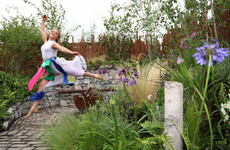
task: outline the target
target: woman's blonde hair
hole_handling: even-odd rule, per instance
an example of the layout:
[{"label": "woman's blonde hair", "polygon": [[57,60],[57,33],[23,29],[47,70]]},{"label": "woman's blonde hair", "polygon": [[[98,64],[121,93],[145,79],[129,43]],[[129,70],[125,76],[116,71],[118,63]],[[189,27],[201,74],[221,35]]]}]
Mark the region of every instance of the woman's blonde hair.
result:
[{"label": "woman's blonde hair", "polygon": [[[59,34],[57,39],[56,40],[57,43],[61,45],[62,45],[61,36],[60,31],[58,29],[54,28],[52,30],[54,29],[58,31],[58,35]],[[49,33],[47,33],[47,42],[49,39]]]}]

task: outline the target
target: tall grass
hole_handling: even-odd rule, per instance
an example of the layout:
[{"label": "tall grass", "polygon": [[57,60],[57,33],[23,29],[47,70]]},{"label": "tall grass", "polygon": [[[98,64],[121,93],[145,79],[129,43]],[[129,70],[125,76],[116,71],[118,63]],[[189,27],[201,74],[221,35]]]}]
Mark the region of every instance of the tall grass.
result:
[{"label": "tall grass", "polygon": [[[138,122],[138,127],[135,127],[135,124],[129,118],[129,112],[131,105],[124,92],[122,89],[118,89],[113,95],[110,103],[98,103],[94,106],[91,107],[83,114],[78,115],[70,114],[65,115],[51,125],[44,128],[45,135],[41,139],[46,141],[53,149],[57,150],[61,149],[63,150],[68,149],[91,150],[99,150],[103,149],[108,150],[122,150],[143,149],[147,150],[154,149],[163,149],[163,143],[169,141],[168,137],[163,134],[164,126],[162,120],[158,122],[154,115],[156,109],[155,105],[149,104],[148,109],[143,110],[144,116]],[[151,115],[147,115],[150,111],[151,109],[152,111]],[[151,127],[148,125],[155,125]]]},{"label": "tall grass", "polygon": [[[158,92],[161,86],[160,87],[161,76],[165,71],[166,70],[161,66],[163,66],[167,66],[167,62],[165,62],[160,66],[159,64],[158,66],[157,60],[155,61],[140,65],[138,62],[136,68],[139,75],[139,79],[136,80],[137,84],[135,84],[129,87],[127,87],[128,92],[129,92],[133,99],[134,101],[135,99],[136,104],[140,105],[142,104],[142,100],[146,100],[151,103],[153,102],[151,101],[156,101],[158,97]],[[151,94],[151,99],[146,98],[149,96],[150,96]]]},{"label": "tall grass", "polygon": [[61,117],[61,118],[54,122],[50,125],[45,127],[43,132],[45,133],[42,138],[42,141],[44,141],[48,143],[52,148],[56,150],[60,150],[75,149],[76,147],[76,140],[79,135],[79,130],[76,116],[72,114],[66,114]]}]

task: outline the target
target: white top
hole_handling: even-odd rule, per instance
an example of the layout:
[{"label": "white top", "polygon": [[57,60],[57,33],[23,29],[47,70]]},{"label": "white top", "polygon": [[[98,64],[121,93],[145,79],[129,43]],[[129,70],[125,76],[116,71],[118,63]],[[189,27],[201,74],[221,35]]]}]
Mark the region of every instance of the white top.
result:
[{"label": "white top", "polygon": [[[87,67],[86,63],[84,58],[80,55],[81,56],[76,56],[75,59],[70,61],[62,59],[63,58],[56,58],[55,62],[60,65],[67,74],[73,76],[77,77],[80,76],[84,75],[85,72]],[[57,50],[51,48],[51,44],[55,42],[50,40],[43,44],[41,48],[42,56],[43,60],[47,60],[53,57],[57,57]],[[52,61],[50,64],[50,66],[53,70],[55,74],[57,74],[54,81],[50,81],[45,87],[47,87],[55,85],[62,83],[63,83],[63,75],[54,65]]]},{"label": "white top", "polygon": [[57,50],[56,50],[52,48],[51,49],[51,44],[55,42],[56,41],[50,40],[49,40],[43,44],[41,48],[42,56],[43,60],[47,60],[53,57],[57,57]]}]

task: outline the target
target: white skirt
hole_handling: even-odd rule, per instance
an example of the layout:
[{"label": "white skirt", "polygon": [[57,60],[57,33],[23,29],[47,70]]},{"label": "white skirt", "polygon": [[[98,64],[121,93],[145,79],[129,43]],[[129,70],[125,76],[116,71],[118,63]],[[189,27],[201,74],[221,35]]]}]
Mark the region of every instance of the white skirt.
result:
[{"label": "white skirt", "polygon": [[[61,66],[68,75],[69,76],[67,77],[72,76],[76,77],[84,75],[85,71],[86,71],[87,67],[85,60],[83,57],[84,56],[78,55],[72,61],[68,61],[63,58],[58,58],[54,61]],[[51,61],[50,66],[53,70],[55,74],[59,74],[56,76],[55,75],[54,81],[50,81],[45,87],[48,87],[56,85],[63,83],[64,83],[63,74],[56,68],[52,62]],[[71,82],[71,81],[68,82],[72,83]]]}]

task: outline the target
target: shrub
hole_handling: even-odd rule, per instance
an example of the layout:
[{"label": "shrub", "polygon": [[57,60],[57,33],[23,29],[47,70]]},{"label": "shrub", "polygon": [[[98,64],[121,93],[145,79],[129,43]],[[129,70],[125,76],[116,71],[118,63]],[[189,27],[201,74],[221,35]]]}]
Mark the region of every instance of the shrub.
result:
[{"label": "shrub", "polygon": [[0,53],[1,57],[1,64],[3,68],[5,71],[18,72],[25,72],[23,71],[30,72],[32,68],[33,69],[37,68],[37,59],[37,55],[40,55],[40,47],[42,40],[39,29],[36,25],[36,23],[33,17],[31,18],[26,18],[22,16],[15,16],[17,17],[12,17],[8,20],[6,19],[3,21],[1,23],[2,28],[0,28],[0,40],[2,43],[5,42],[2,46]]},{"label": "shrub", "polygon": [[[1,93],[0,98],[0,127],[2,126],[2,122],[11,114],[6,111],[10,108],[9,107],[18,102],[19,102],[23,101],[25,96],[29,95],[28,90],[27,84],[29,80],[29,78],[27,77],[21,78],[20,76],[16,75],[11,75],[4,72],[0,71],[0,86],[1,84],[0,93]],[[34,88],[33,93],[34,91],[37,88]]]}]

